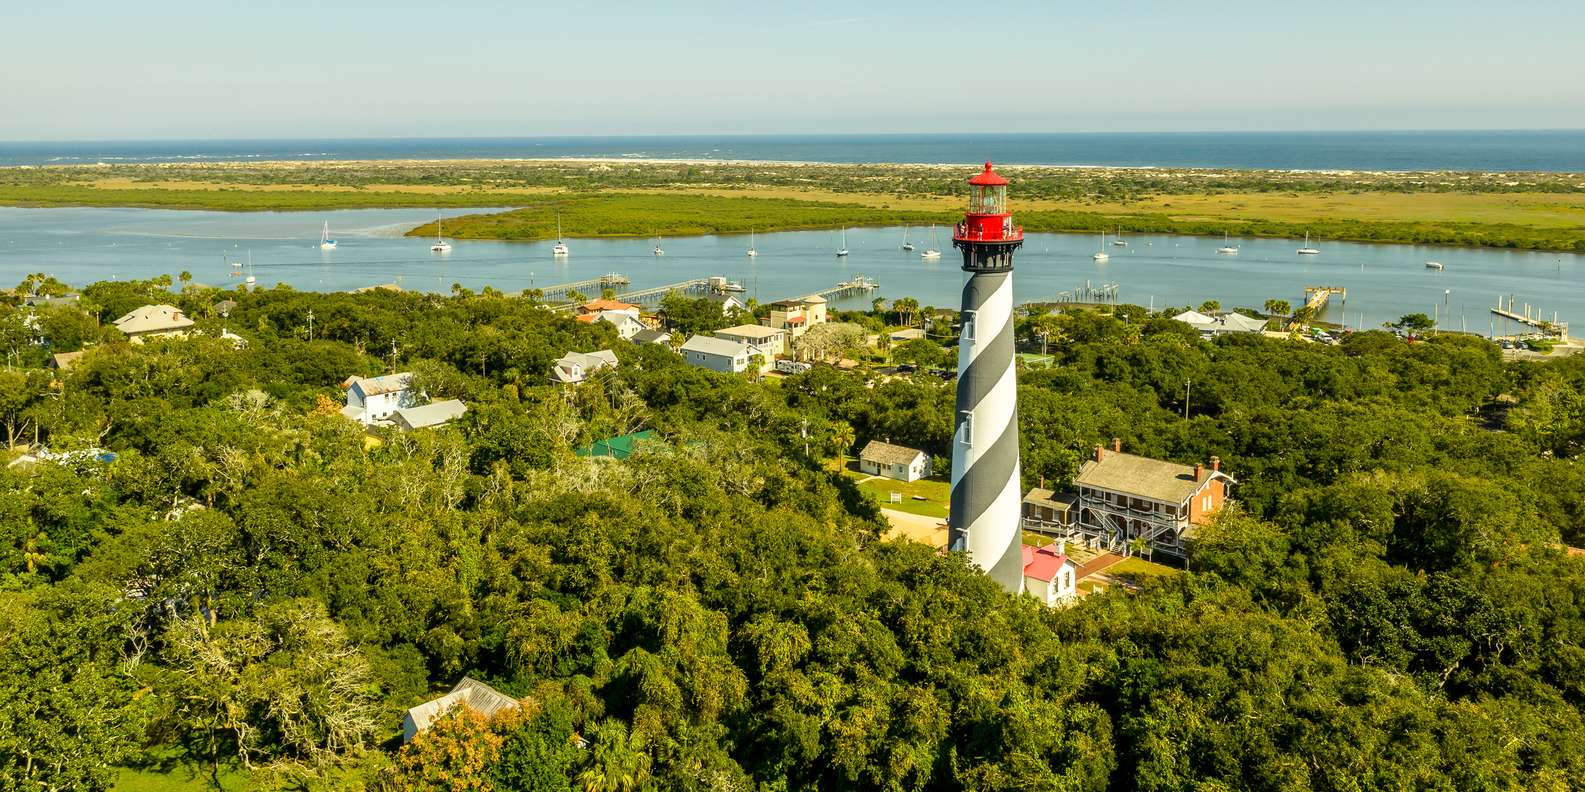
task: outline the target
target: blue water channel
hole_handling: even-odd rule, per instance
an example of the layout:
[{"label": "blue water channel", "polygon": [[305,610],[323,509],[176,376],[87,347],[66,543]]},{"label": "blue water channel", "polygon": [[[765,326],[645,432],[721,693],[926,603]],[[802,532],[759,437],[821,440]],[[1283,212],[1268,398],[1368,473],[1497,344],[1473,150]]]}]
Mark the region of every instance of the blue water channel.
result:
[{"label": "blue water channel", "polygon": [[[836,307],[866,307],[873,297],[915,297],[922,305],[957,306],[962,276],[944,229],[936,230],[943,257],[933,263],[901,250],[903,228],[848,229],[846,259],[836,257],[838,231],[757,234],[758,258],[747,257],[747,235],[662,239],[665,256],[653,256],[651,239],[580,239],[568,228],[571,256],[553,258],[550,242],[454,241],[451,254],[430,253],[431,240],[403,237],[405,230],[434,219],[433,211],[400,209],[288,213],[236,213],[141,209],[59,208],[0,208],[0,284],[10,286],[32,272],[46,272],[73,284],[190,272],[198,283],[229,288],[243,282],[249,257],[259,286],[287,283],[301,290],[334,291],[392,282],[413,290],[448,292],[453,284],[517,291],[621,272],[639,289],[718,274],[739,281],[760,302],[826,289],[860,274],[880,282],[876,293],[837,300]],[[1238,256],[1218,254],[1222,238],[1126,234],[1127,247],[1105,245],[1110,260],[1096,263],[1099,237],[1062,234],[1031,234],[1016,259],[1015,294],[1019,301],[1082,297],[1106,284],[1116,284],[1118,300],[1148,306],[1185,305],[1215,299],[1225,307],[1258,307],[1271,297],[1301,304],[1305,286],[1346,287],[1347,300],[1333,299],[1323,318],[1369,328],[1408,312],[1441,313],[1444,327],[1484,333],[1493,328],[1488,308],[1511,295],[1516,311],[1585,321],[1585,255],[1316,241],[1320,256],[1298,256],[1299,240],[1233,238]],[[318,247],[321,225],[328,221],[339,246],[327,252]],[[930,228],[907,230],[919,251],[930,245]],[[1425,261],[1440,261],[1442,271],[1426,269]]]}]

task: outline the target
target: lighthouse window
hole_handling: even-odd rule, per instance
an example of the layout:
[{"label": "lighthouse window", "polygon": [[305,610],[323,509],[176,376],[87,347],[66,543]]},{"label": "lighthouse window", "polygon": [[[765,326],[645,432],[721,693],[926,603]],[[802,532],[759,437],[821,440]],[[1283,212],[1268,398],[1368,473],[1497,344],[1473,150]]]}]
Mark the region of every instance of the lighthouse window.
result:
[{"label": "lighthouse window", "polygon": [[972,311],[964,311],[962,315],[962,319],[960,335],[960,341],[974,341],[974,325],[976,312]]},{"label": "lighthouse window", "polygon": [[960,411],[961,418],[959,434],[959,441],[965,445],[973,445],[973,440],[972,413],[969,411]]}]

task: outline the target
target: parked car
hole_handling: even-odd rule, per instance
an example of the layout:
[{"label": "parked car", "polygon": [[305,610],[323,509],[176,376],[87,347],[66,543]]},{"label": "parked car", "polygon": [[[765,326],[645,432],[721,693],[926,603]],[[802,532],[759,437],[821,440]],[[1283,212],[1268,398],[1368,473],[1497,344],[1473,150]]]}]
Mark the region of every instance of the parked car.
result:
[{"label": "parked car", "polygon": [[774,364],[774,370],[779,373],[792,374],[803,373],[809,371],[812,367],[810,363],[787,360],[777,360]]}]

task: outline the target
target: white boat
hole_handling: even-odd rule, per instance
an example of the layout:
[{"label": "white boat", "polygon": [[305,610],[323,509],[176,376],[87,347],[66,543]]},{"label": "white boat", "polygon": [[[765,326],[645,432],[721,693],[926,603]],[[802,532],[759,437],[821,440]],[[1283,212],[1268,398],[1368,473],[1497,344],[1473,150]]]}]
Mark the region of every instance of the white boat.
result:
[{"label": "white boat", "polygon": [[754,232],[751,228],[751,242],[746,254],[750,257],[757,257],[757,250],[755,244],[755,237]]},{"label": "white boat", "polygon": [[719,291],[727,293],[741,293],[747,290],[741,283],[733,281],[726,281],[719,286]]},{"label": "white boat", "polygon": [[1110,256],[1105,250],[1106,243],[1104,231],[1102,232],[1100,242],[1100,247],[1096,253],[1092,255],[1092,259],[1097,262],[1105,262],[1109,260]]},{"label": "white boat", "polygon": [[562,239],[562,232],[560,216],[558,212],[557,217],[557,235],[558,241],[552,248],[553,256],[559,257],[569,255],[569,249]]},{"label": "white boat", "polygon": [[941,258],[942,254],[938,246],[936,231],[936,227],[932,223],[931,230],[931,234],[932,240],[931,247],[921,253],[921,258],[925,260],[932,260]]},{"label": "white boat", "polygon": [[436,243],[431,246],[430,251],[440,253],[449,253],[452,249],[452,245],[442,237],[442,229],[441,227],[442,219],[439,211],[437,209],[437,238]]},{"label": "white boat", "polygon": [[1227,255],[1237,255],[1239,252],[1239,247],[1230,245],[1228,241],[1227,235],[1224,231],[1224,244],[1216,250],[1217,253]]},{"label": "white boat", "polygon": [[248,273],[245,279],[245,283],[249,285],[256,284],[256,278],[253,272],[253,266],[251,260],[251,250],[249,250],[247,254],[247,271]]},{"label": "white boat", "polygon": [[845,239],[845,227],[843,227],[841,235],[841,245],[835,254],[839,258],[843,258],[848,256],[849,252],[846,246]]},{"label": "white boat", "polygon": [[323,227],[320,245],[321,249],[328,250],[336,249],[337,244],[336,240],[330,237],[328,225],[328,221],[326,221]]},{"label": "white boat", "polygon": [[661,238],[657,234],[653,249],[653,255],[657,256],[661,256],[665,255],[661,242]]},{"label": "white boat", "polygon": [[1117,237],[1112,242],[1112,246],[1126,247],[1129,243],[1122,239],[1120,226],[1119,225]]},{"label": "white boat", "polygon": [[909,241],[908,234],[912,227],[905,226],[905,235],[901,249],[906,252],[911,252],[915,250],[915,246]]},{"label": "white boat", "polygon": [[1424,266],[1428,269],[1439,271],[1444,270],[1444,266],[1442,263],[1435,261],[1426,261]]},{"label": "white boat", "polygon": [[1304,245],[1296,251],[1300,255],[1317,255],[1321,252],[1319,250],[1310,246],[1308,233],[1306,231]]}]

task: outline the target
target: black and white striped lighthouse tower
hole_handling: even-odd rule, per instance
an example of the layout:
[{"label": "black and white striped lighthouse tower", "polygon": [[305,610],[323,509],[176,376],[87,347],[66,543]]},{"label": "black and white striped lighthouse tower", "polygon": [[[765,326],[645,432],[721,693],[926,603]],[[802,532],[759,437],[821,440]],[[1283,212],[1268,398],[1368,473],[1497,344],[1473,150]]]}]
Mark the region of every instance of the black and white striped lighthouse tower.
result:
[{"label": "black and white striped lighthouse tower", "polygon": [[983,172],[970,179],[971,193],[970,209],[954,232],[953,245],[963,252],[964,285],[962,295],[955,429],[952,455],[949,548],[967,553],[970,561],[1011,592],[1022,592],[1023,575],[1019,525],[1021,500],[1014,349],[1012,277],[1014,251],[1023,244],[1022,228],[1014,225],[1006,203],[1007,182],[986,162]]}]

